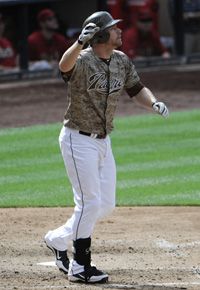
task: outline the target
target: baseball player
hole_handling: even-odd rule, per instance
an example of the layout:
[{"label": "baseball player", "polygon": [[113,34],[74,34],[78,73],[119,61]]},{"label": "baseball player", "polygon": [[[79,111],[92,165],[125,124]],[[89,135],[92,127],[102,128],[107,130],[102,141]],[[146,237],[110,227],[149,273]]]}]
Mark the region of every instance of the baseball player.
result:
[{"label": "baseball player", "polygon": [[[78,39],[63,55],[60,61],[59,66],[64,80],[68,85],[67,91],[69,102],[64,119],[64,124],[59,137],[59,143],[69,179],[71,183],[74,196],[75,207],[73,215],[64,225],[47,233],[45,237],[46,244],[55,253],[58,268],[68,274],[68,280],[73,282],[80,281],[87,283],[107,282],[108,275],[91,265],[91,238],[95,224],[100,219],[112,212],[115,206],[116,174],[116,169],[111,147],[110,134],[113,128],[113,119],[118,100],[124,88],[131,97],[135,97],[137,101],[165,117],[169,114],[165,104],[157,100],[150,90],[142,84],[133,64],[125,54],[115,49],[121,46],[121,31],[116,25],[122,20],[118,19],[114,20],[108,12],[100,11],[94,13],[85,20],[82,31]],[[73,257],[69,264],[67,253],[69,240],[73,240]],[[85,44],[89,44],[89,48],[83,49]]]}]

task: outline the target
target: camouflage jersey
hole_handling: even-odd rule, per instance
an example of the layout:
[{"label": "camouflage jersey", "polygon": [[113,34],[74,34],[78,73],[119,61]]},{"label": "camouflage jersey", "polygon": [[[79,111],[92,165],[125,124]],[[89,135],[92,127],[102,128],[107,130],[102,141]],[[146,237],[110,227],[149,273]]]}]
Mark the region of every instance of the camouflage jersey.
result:
[{"label": "camouflage jersey", "polygon": [[68,83],[68,87],[67,91],[68,95],[68,107],[64,119],[64,125],[68,127],[90,133],[102,135],[110,133],[113,128],[113,120],[118,100],[124,88],[131,96],[138,93],[141,89],[143,87],[133,64],[125,54],[119,51],[114,50],[109,62],[103,60],[96,56],[91,48],[86,48],[88,49],[82,50],[72,71],[62,74],[63,79]]}]

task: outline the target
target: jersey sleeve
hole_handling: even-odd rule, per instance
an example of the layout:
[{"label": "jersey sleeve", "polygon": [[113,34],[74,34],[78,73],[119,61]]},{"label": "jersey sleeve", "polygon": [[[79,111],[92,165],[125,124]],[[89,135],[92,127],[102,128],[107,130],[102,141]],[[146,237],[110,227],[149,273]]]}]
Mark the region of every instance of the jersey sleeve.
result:
[{"label": "jersey sleeve", "polygon": [[126,76],[125,85],[124,87],[129,96],[132,97],[138,94],[140,90],[144,87],[143,83],[140,80],[140,78],[136,70],[134,65],[128,57],[127,57],[125,62],[126,68]]},{"label": "jersey sleeve", "polygon": [[82,74],[83,75],[85,68],[85,64],[81,54],[80,54],[77,59],[76,63],[73,68],[69,71],[68,72],[64,72],[60,71],[61,73],[61,75],[63,79],[66,83],[76,74],[79,74],[81,79]]}]

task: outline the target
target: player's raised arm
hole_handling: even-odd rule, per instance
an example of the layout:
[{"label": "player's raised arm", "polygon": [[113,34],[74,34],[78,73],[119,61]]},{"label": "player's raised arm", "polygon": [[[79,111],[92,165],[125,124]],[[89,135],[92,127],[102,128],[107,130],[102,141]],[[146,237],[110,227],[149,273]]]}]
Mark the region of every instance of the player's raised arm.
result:
[{"label": "player's raised arm", "polygon": [[148,88],[144,87],[139,92],[135,97],[139,103],[147,107],[152,108],[153,108],[153,110],[164,117],[168,117],[169,113],[167,106],[162,102],[157,101],[157,100],[153,94]]},{"label": "player's raised arm", "polygon": [[90,40],[99,30],[100,28],[95,25],[97,24],[92,23],[88,23],[83,29],[77,41],[70,47],[69,47],[63,55],[59,63],[59,67],[62,72],[67,72],[71,70],[74,66],[81,50],[82,50],[84,44]]},{"label": "player's raised arm", "polygon": [[63,72],[67,72],[71,70],[74,66],[76,62],[77,58],[79,54],[82,49],[82,45],[79,44],[77,40],[73,45],[66,50],[61,59],[59,63],[59,69]]}]

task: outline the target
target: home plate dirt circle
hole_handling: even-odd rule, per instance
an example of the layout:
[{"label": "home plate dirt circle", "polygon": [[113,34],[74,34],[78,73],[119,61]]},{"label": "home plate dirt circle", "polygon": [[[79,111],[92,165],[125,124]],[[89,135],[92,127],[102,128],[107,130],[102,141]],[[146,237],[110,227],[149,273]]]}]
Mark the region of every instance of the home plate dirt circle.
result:
[{"label": "home plate dirt circle", "polygon": [[[0,213],[0,226],[1,230],[0,251],[0,289],[5,290],[16,289],[20,290],[41,289],[65,289],[82,290],[119,289],[170,290],[175,289],[200,290],[200,235],[199,226],[200,214],[199,207],[165,207],[117,207],[112,215],[98,223],[95,229],[92,241],[92,263],[96,264],[98,268],[109,274],[109,283],[101,285],[89,285],[70,283],[65,275],[56,268],[53,254],[46,246],[44,242],[44,236],[49,229],[54,229],[66,221],[72,214],[74,208],[1,208]],[[68,256],[72,257],[71,249]]]},{"label": "home plate dirt circle", "polygon": [[[101,288],[114,289],[149,289],[147,290],[156,289],[164,289],[168,290],[173,289],[189,289],[186,287],[195,286],[200,286],[200,281],[198,282],[193,282],[187,283],[189,282],[177,283],[159,283],[144,285],[134,285],[116,284],[109,283],[101,286],[103,287]],[[51,261],[47,262],[42,262],[36,264],[39,266],[56,267],[55,261]],[[68,286],[64,285],[65,288],[72,287],[72,285]]]}]

